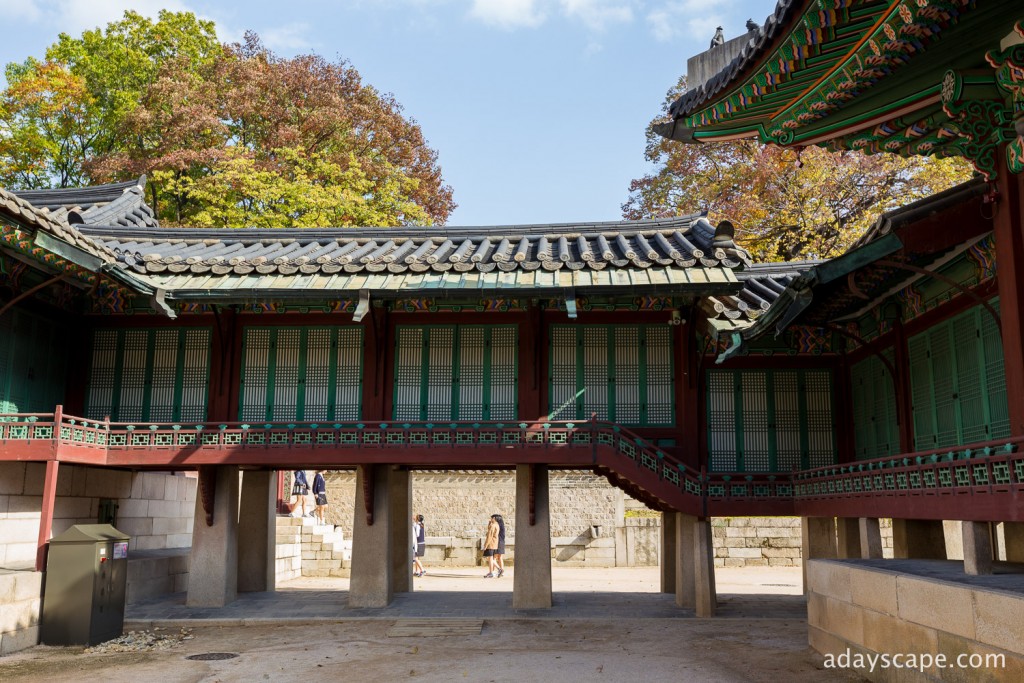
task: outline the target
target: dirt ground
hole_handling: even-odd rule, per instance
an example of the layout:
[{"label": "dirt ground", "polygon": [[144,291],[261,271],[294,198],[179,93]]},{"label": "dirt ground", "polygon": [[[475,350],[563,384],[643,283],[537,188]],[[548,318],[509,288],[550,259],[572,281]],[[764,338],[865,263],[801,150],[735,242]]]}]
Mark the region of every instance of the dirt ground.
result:
[{"label": "dirt ground", "polygon": [[[806,621],[792,618],[628,618],[610,613],[607,618],[485,618],[478,633],[451,635],[390,633],[394,626],[410,623],[404,619],[331,620],[315,625],[263,621],[244,626],[189,625],[185,639],[177,626],[148,630],[146,636],[163,635],[175,642],[171,648],[148,651],[97,652],[78,647],[35,647],[0,659],[0,681],[8,683],[93,680],[106,683],[293,682],[347,681],[381,683],[404,680],[505,682],[677,682],[700,681],[794,683],[861,679],[821,667],[821,660],[807,646]],[[595,594],[602,592],[658,592],[657,568],[600,570],[568,569],[555,570],[555,589]],[[719,571],[719,591],[733,594],[768,593],[798,595],[799,570]],[[416,591],[488,589],[497,593],[511,591],[512,581],[484,581],[475,570],[440,572],[429,581],[419,580]],[[336,587],[347,591],[347,580],[303,579],[279,587],[286,592]],[[219,660],[188,660],[188,656],[225,652],[238,656]],[[439,627],[455,622],[435,619]]]},{"label": "dirt ground", "polygon": [[[391,620],[346,621],[320,626],[199,627],[192,630],[192,638],[164,651],[97,654],[78,648],[38,647],[0,659],[0,679],[9,683],[66,680],[134,683],[153,681],[168,683],[287,681],[495,681],[754,681],[798,683],[815,681],[860,680],[855,677],[837,678],[837,671],[821,669],[806,644],[805,622],[776,620],[678,620],[647,619],[609,623],[605,621],[499,620],[485,621],[480,635],[388,637]],[[237,658],[215,661],[193,661],[186,657],[205,653],[235,653]]]}]

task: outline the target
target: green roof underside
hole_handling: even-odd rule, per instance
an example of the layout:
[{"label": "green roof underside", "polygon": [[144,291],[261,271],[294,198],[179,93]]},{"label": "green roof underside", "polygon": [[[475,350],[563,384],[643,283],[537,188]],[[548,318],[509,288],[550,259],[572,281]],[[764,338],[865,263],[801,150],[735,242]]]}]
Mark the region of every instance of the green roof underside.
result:
[{"label": "green roof underside", "polygon": [[360,291],[367,291],[384,298],[395,298],[416,294],[428,294],[433,297],[464,298],[496,293],[522,293],[530,295],[559,294],[571,289],[580,294],[611,294],[622,293],[634,295],[683,294],[702,295],[737,291],[743,287],[731,270],[723,268],[684,268],[666,267],[641,270],[620,269],[603,271],[462,273],[456,272],[400,274],[320,274],[223,276],[203,274],[177,274],[136,276],[154,287],[167,291],[169,299],[188,301],[248,301],[254,298],[269,297],[279,299],[318,299],[350,296]]},{"label": "green roof underside", "polygon": [[[844,3],[829,0],[805,4],[801,11],[794,13],[782,37],[741,58],[744,67],[712,96],[697,92],[682,96],[672,109],[676,129],[662,128],[677,139],[714,140],[756,136],[763,142],[791,145],[819,144],[834,150],[860,149],[869,153],[888,152],[904,155],[966,156],[987,177],[995,176],[994,159],[982,147],[1017,137],[1012,128],[1013,111],[1020,108],[1020,86],[999,64],[1020,64],[1024,46],[1001,51],[1000,43],[1017,32],[1024,41],[1024,6],[1017,0],[922,2],[908,0]],[[989,50],[995,55],[993,65],[985,61]]]}]

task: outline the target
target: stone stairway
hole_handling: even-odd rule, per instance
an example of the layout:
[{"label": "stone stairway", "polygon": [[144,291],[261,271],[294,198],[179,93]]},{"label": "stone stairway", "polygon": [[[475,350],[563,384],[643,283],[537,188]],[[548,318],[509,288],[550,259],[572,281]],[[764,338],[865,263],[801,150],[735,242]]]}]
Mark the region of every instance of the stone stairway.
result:
[{"label": "stone stairway", "polygon": [[276,581],[281,582],[300,577],[349,577],[351,559],[351,541],[345,541],[342,532],[330,524],[324,525],[318,524],[313,518],[305,517],[278,516],[276,531],[276,553],[275,557]]}]

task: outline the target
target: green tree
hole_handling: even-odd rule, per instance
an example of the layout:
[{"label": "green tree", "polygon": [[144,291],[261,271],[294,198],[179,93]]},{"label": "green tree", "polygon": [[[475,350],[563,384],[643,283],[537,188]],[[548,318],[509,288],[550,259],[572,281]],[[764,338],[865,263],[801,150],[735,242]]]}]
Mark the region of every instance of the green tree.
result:
[{"label": "green tree", "polygon": [[8,64],[5,74],[8,86],[0,100],[0,183],[15,188],[67,187],[88,184],[93,180],[87,165],[95,157],[131,145],[124,123],[166,62],[185,56],[185,64],[203,65],[223,52],[212,23],[198,20],[193,14],[161,11],[156,22],[129,10],[121,21],[110,23],[105,30],[86,31],[79,39],[63,34],[47,49],[44,61],[31,58],[20,64]]},{"label": "green tree", "polygon": [[253,33],[240,45],[219,45],[213,25],[188,14],[161,13],[156,23],[129,11],[124,20],[73,39],[64,34],[47,52],[47,61],[11,65],[0,111],[0,183],[18,188],[79,185],[149,175],[149,200],[164,224],[204,226],[299,226],[420,224],[443,223],[455,207],[451,188],[444,184],[435,151],[428,146],[416,121],[407,118],[397,100],[363,83],[357,71],[345,61],[331,62],[313,54],[283,60],[267,50]]},{"label": "green tree", "polygon": [[[728,218],[738,226],[738,240],[759,260],[769,261],[832,257],[845,251],[881,213],[946,189],[971,177],[971,165],[959,159],[904,158],[888,154],[868,155],[858,152],[831,153],[815,146],[797,150],[761,145],[751,140],[686,145],[664,139],[653,132],[651,126],[664,120],[662,115],[648,127],[645,158],[657,167],[652,173],[631,182],[629,199],[622,206],[624,217],[631,219],[679,215],[706,208],[716,219]],[[663,112],[686,89],[684,78],[667,95]]]}]

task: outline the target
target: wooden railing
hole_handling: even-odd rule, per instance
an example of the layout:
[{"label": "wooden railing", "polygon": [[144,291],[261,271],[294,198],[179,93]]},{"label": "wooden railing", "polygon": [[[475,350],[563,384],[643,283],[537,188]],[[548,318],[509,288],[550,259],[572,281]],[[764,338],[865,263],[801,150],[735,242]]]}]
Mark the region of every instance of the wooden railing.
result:
[{"label": "wooden railing", "polygon": [[[10,460],[56,460],[121,466],[185,468],[217,462],[279,466],[381,462],[414,465],[504,466],[528,462],[577,467],[607,468],[635,486],[653,506],[701,514],[786,514],[950,518],[949,505],[972,509],[975,518],[1016,520],[1024,515],[1024,507],[1016,503],[1024,493],[1024,438],[1013,438],[788,473],[710,473],[687,466],[655,444],[618,425],[604,421],[416,422],[115,423],[64,415],[59,405],[54,413],[25,413],[0,415],[0,458]],[[970,519],[959,513],[952,518]]]}]

